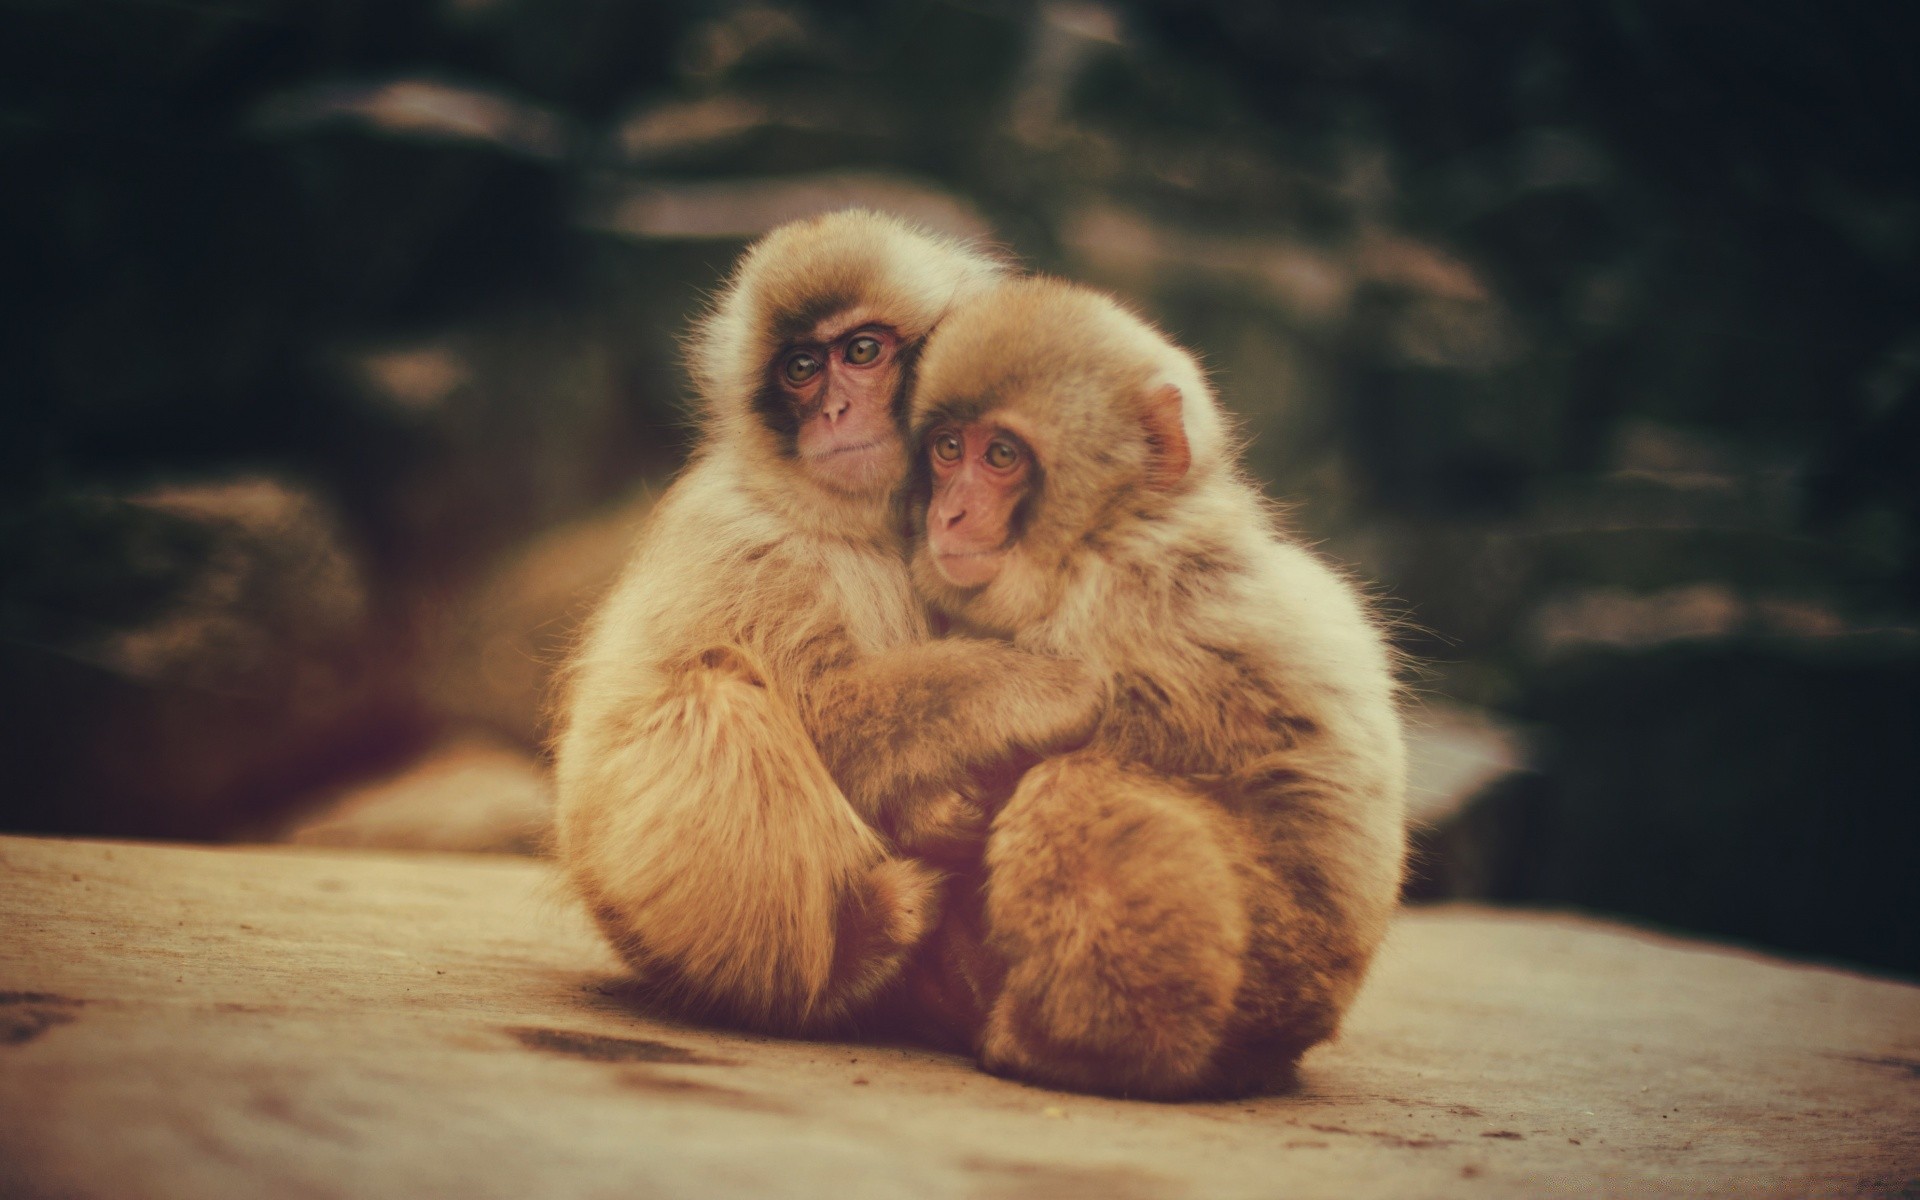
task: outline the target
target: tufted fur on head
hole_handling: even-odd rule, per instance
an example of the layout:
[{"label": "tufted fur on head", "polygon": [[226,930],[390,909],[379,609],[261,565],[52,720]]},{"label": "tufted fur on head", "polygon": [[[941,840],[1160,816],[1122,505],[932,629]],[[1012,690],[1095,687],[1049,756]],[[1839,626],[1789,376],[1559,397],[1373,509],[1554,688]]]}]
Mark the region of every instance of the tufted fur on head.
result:
[{"label": "tufted fur on head", "polygon": [[[841,497],[830,497],[800,470],[777,470],[795,463],[794,417],[773,376],[773,364],[784,347],[831,319],[842,329],[875,321],[892,327],[901,337],[903,371],[895,410],[902,421],[920,344],[954,303],[1004,277],[1007,263],[981,247],[925,231],[894,215],[850,208],[784,225],[751,246],[685,340],[686,357],[698,399],[703,455],[725,459],[762,502],[811,526],[826,509],[843,525],[851,515]],[[890,521],[890,488],[877,488],[862,513],[872,522]]]},{"label": "tufted fur on head", "polygon": [[[987,420],[1010,431],[1031,448],[1040,470],[1036,486],[1017,519],[1019,539],[999,577],[977,593],[955,588],[938,576],[922,547],[915,566],[915,584],[946,610],[987,631],[1008,634],[1055,608],[1080,559],[1144,533],[1155,541],[1153,526],[1189,507],[1217,482],[1235,477],[1228,423],[1194,358],[1107,295],[1062,281],[1037,277],[1004,282],[952,313],[924,351],[911,407],[912,442],[920,447],[935,426]],[[927,493],[925,453],[915,453],[915,494]]]}]

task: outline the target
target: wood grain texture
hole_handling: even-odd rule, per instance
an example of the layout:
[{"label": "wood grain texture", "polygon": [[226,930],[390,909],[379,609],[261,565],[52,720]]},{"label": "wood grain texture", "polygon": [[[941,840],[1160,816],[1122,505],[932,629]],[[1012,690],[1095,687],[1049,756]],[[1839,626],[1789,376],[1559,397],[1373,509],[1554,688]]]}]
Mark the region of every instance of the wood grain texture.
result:
[{"label": "wood grain texture", "polygon": [[1054,1093],[986,1077],[956,1058],[916,1050],[735,1035],[646,1018],[621,999],[616,963],[541,863],[463,857],[0,839],[0,1194],[8,1197],[501,1196],[1331,1197],[1607,1195],[1913,1195],[1920,1178],[1920,988],[1653,936],[1589,920],[1451,907],[1402,916],[1341,1039],[1307,1056],[1298,1093],[1225,1104],[1157,1105]]}]

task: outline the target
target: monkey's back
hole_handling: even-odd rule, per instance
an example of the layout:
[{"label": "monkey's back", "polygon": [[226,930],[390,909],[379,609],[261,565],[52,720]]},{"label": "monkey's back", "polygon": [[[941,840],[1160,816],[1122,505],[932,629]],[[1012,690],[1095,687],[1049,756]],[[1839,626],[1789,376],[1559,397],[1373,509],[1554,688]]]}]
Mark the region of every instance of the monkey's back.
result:
[{"label": "monkey's back", "polygon": [[[1068,587],[1060,615],[1021,637],[1065,652],[1074,637],[1111,681],[1111,701],[1087,754],[1122,766],[1129,778],[1162,780],[1160,794],[1188,810],[1177,823],[1141,808],[1139,826],[1166,839],[1164,861],[1215,862],[1191,847],[1196,838],[1215,846],[1234,878],[1213,885],[1238,894],[1244,917],[1244,941],[1231,921],[1213,920],[1221,950],[1238,961],[1197,967],[1193,938],[1178,947],[1178,973],[1234,979],[1232,1012],[1212,1054],[1209,1088],[1231,1092],[1259,1086],[1286,1071],[1304,1049],[1332,1035],[1360,984],[1396,904],[1405,854],[1405,755],[1391,654],[1357,587],[1277,528],[1249,485],[1218,479],[1190,508],[1110,546]],[[1070,843],[1099,835],[1079,814],[1059,810],[1060,830],[1031,840]],[[1151,963],[1128,963],[1126,977],[1143,993],[1166,986],[1176,967],[1171,959],[1157,976]],[[1190,902],[1210,912],[1220,896],[1194,891]]]}]

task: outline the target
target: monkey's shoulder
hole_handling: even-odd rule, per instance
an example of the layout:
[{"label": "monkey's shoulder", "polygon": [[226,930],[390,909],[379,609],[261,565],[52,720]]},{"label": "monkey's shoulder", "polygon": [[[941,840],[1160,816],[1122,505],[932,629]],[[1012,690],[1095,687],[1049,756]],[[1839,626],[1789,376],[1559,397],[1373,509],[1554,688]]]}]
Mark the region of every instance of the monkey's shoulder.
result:
[{"label": "monkey's shoulder", "polygon": [[1392,680],[1389,651],[1358,590],[1320,556],[1282,536],[1192,538],[1166,544],[1161,558],[1097,593],[1107,606],[1099,620],[1078,622],[1101,639],[1095,651],[1109,679],[1111,701],[1098,736],[1115,753],[1159,770],[1193,776],[1233,773],[1273,755],[1323,749],[1355,735],[1354,714],[1391,713]]},{"label": "monkey's shoulder", "polygon": [[696,460],[658,501],[638,536],[624,572],[593,623],[587,643],[606,657],[671,666],[702,646],[732,644],[753,649],[779,678],[799,680],[830,664],[926,635],[902,557],[887,546],[795,532],[738,486],[722,463]]},{"label": "monkey's shoulder", "polygon": [[820,574],[838,569],[868,570],[892,568],[905,575],[896,538],[855,537],[798,526],[789,512],[742,479],[736,464],[713,457],[697,458],[657,502],[638,538],[633,559],[636,564],[684,564],[690,569],[703,565],[706,577],[728,582],[784,573]]},{"label": "monkey's shoulder", "polygon": [[[1385,626],[1360,584],[1317,551],[1279,531],[1262,531],[1255,536],[1192,544],[1184,557],[1171,557],[1164,592],[1168,617],[1158,625],[1213,667],[1214,675],[1230,675],[1244,686],[1276,692],[1312,693],[1331,687],[1388,688],[1392,673]],[[1196,559],[1210,564],[1211,570],[1200,574],[1187,568]]]},{"label": "monkey's shoulder", "polygon": [[727,551],[737,547],[763,547],[777,543],[791,528],[768,504],[758,502],[754,492],[742,480],[737,465],[717,456],[705,455],[694,459],[658,500],[641,535],[642,552],[685,546],[692,550]]}]

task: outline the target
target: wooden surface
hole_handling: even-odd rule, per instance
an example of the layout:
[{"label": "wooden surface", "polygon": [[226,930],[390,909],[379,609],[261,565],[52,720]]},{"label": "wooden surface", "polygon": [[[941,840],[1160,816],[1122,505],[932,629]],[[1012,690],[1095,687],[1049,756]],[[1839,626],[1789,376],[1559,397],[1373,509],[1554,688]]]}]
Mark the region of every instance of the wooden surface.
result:
[{"label": "wooden surface", "polygon": [[754,1038],[654,1021],[622,1002],[612,961],[537,862],[288,849],[206,849],[0,838],[0,1197],[1007,1197],[1398,1197],[1582,1195],[1920,1195],[1920,988],[1651,936],[1591,921],[1460,908],[1417,911],[1403,917],[1342,1040],[1308,1056],[1299,1093],[1236,1103],[1169,1106],[1050,1093],[983,1076],[959,1059],[905,1049]]}]

